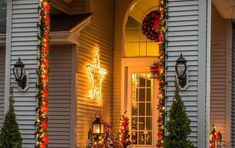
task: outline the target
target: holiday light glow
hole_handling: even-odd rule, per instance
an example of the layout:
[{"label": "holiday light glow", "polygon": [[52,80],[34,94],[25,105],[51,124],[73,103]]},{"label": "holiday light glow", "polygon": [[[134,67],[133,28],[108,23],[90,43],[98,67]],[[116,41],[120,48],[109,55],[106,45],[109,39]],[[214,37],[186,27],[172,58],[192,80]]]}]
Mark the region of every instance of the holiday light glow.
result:
[{"label": "holiday light glow", "polygon": [[128,112],[126,112],[121,116],[120,120],[120,124],[119,135],[119,141],[122,143],[123,147],[127,147],[127,146],[131,145],[131,143],[129,131],[129,119],[126,114]]},{"label": "holiday light glow", "polygon": [[39,23],[40,28],[39,41],[40,39],[39,53],[40,51],[39,58],[39,63],[38,72],[39,76],[38,81],[38,92],[37,97],[38,101],[37,114],[36,129],[37,127],[36,136],[36,147],[39,148],[46,148],[48,144],[48,135],[47,131],[48,125],[48,116],[47,118],[48,112],[48,69],[49,65],[48,61],[49,49],[49,42],[50,22],[50,13],[51,7],[49,1],[50,0],[40,0],[40,25]]},{"label": "holiday light glow", "polygon": [[154,25],[158,32],[156,38],[152,39],[157,41],[159,45],[159,56],[157,57],[158,61],[159,62],[154,63],[150,70],[152,74],[152,78],[156,79],[158,83],[159,87],[158,88],[158,93],[157,97],[159,101],[158,104],[157,108],[159,112],[158,118],[157,123],[158,121],[157,143],[156,147],[163,147],[164,138],[164,134],[165,126],[164,128],[165,120],[165,97],[166,99],[165,92],[165,88],[166,84],[165,79],[165,60],[166,56],[165,51],[166,44],[167,44],[165,36],[166,36],[166,19],[167,15],[166,0],[161,0],[160,7],[158,12],[160,13],[160,18],[157,18]]},{"label": "holiday light glow", "polygon": [[102,96],[102,83],[107,72],[105,69],[101,68],[100,61],[100,50],[97,46],[96,51],[96,56],[93,64],[91,64],[87,66],[90,79],[91,83],[90,97],[91,101],[98,102],[96,103],[102,104],[103,101]]},{"label": "holiday light glow", "polygon": [[222,139],[222,135],[220,131],[217,131],[215,126],[213,125],[215,124],[212,124],[212,128],[210,132],[209,139],[209,144],[210,142],[209,148],[216,148],[220,146],[221,146]]}]

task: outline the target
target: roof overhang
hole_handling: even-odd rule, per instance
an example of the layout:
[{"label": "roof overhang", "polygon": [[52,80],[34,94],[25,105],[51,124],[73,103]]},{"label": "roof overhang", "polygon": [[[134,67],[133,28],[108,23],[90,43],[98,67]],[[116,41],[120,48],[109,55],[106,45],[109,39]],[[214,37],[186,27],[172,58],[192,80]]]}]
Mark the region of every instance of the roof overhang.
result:
[{"label": "roof overhang", "polygon": [[213,2],[215,6],[218,10],[223,18],[228,19],[235,19],[235,0],[213,0]]},{"label": "roof overhang", "polygon": [[[92,15],[91,15],[85,19],[69,30],[67,31],[59,31],[51,32],[50,35],[50,44],[53,45],[66,45],[79,44],[79,32],[82,30],[91,23],[91,21]],[[5,41],[6,35],[4,34],[0,34],[0,47],[1,47],[5,46],[6,42]]]},{"label": "roof overhang", "polygon": [[50,37],[50,42],[52,45],[71,44],[79,44],[79,32],[89,25],[91,22],[92,15],[91,15],[85,19],[69,30],[67,31],[59,31],[51,32],[50,35],[51,39]]}]

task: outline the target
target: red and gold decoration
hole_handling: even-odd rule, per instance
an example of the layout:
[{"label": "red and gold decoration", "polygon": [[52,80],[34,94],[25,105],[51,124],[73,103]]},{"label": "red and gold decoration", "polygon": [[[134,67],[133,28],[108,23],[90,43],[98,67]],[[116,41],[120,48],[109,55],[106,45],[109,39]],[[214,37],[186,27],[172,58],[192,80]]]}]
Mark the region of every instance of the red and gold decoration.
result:
[{"label": "red and gold decoration", "polygon": [[37,102],[38,100],[37,114],[36,129],[37,127],[36,136],[36,147],[39,148],[47,148],[48,142],[48,135],[47,131],[48,125],[48,116],[47,118],[48,112],[48,69],[49,63],[48,65],[49,46],[49,42],[50,22],[50,12],[51,8],[49,0],[40,0],[40,31],[39,38],[40,42],[39,51],[40,52],[39,56],[39,60],[38,75],[39,75],[38,82],[38,87]]},{"label": "red and gold decoration", "polygon": [[220,148],[222,145],[222,135],[220,131],[217,131],[215,126],[213,125],[215,124],[212,124],[212,128],[209,136],[209,143],[210,143],[209,147],[212,148]]},{"label": "red and gold decoration", "polygon": [[157,42],[162,42],[164,41],[166,28],[165,29],[166,24],[165,15],[166,10],[165,7],[165,0],[163,0],[161,1],[161,5],[159,9],[160,10],[155,10],[150,12],[144,19],[142,23],[142,32],[149,40],[153,40]]},{"label": "red and gold decoration", "polygon": [[166,32],[166,17],[167,15],[166,0],[161,0],[159,10],[150,12],[150,14],[146,16],[145,20],[144,18],[142,29],[147,38],[151,40],[155,40],[159,45],[159,55],[157,58],[157,62],[154,62],[150,69],[151,75],[152,73],[152,78],[157,80],[159,86],[158,95],[157,94],[158,99],[156,100],[159,100],[157,108],[159,110],[158,121],[157,119],[158,124],[157,141],[157,147],[163,147],[164,132],[165,126],[164,128],[165,120],[165,97],[166,99],[165,90],[166,83],[165,80],[165,57],[166,59],[165,48],[167,43],[165,38]]},{"label": "red and gold decoration", "polygon": [[121,144],[122,142],[123,147],[125,148],[130,145],[131,145],[131,143],[129,131],[129,119],[126,114],[126,112],[121,116],[120,120],[120,124],[119,135],[119,140]]}]

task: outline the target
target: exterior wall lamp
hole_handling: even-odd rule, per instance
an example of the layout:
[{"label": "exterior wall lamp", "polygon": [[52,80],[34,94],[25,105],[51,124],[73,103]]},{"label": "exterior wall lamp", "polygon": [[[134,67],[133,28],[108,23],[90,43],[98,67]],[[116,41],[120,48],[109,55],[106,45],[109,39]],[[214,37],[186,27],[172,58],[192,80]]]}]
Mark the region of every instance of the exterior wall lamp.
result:
[{"label": "exterior wall lamp", "polygon": [[187,62],[183,56],[181,52],[181,55],[180,56],[176,61],[176,63],[175,68],[178,80],[178,83],[181,88],[185,88],[187,84],[188,79],[187,76],[188,78],[187,73],[187,66],[186,64]]},{"label": "exterior wall lamp", "polygon": [[95,116],[96,118],[94,122],[92,124],[92,134],[99,135],[103,134],[104,132],[104,125],[101,119],[101,114],[99,113],[98,112]]},{"label": "exterior wall lamp", "polygon": [[25,72],[25,67],[23,66],[25,66],[19,57],[18,60],[14,65],[13,72],[16,82],[17,80],[18,86],[21,90],[25,90],[27,89],[28,79],[28,75],[26,71]]}]

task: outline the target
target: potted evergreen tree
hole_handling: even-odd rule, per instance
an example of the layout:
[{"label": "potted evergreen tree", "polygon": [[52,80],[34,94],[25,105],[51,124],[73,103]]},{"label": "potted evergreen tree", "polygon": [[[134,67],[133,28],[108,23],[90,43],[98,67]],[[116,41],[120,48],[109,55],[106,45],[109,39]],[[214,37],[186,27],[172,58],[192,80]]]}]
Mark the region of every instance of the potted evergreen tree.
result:
[{"label": "potted evergreen tree", "polygon": [[176,88],[173,103],[169,112],[169,120],[166,124],[167,135],[165,136],[164,141],[164,148],[194,148],[194,146],[188,138],[188,134],[189,135],[191,131],[190,126],[190,120],[187,115],[186,112],[186,108],[179,94],[179,89],[177,84],[175,82],[175,86]]},{"label": "potted evergreen tree", "polygon": [[0,147],[3,148],[22,148],[22,140],[21,135],[19,129],[19,127],[17,122],[16,117],[14,110],[13,101],[11,97],[10,98],[9,109],[5,116],[3,126],[0,133]]}]

